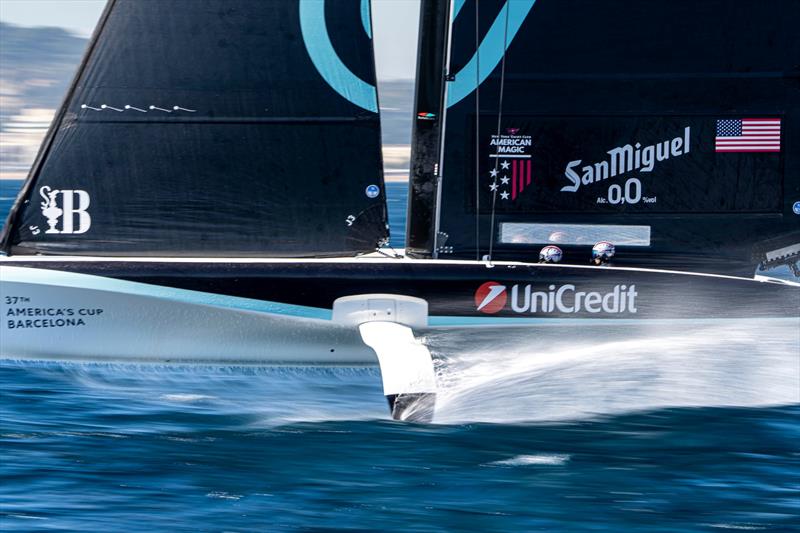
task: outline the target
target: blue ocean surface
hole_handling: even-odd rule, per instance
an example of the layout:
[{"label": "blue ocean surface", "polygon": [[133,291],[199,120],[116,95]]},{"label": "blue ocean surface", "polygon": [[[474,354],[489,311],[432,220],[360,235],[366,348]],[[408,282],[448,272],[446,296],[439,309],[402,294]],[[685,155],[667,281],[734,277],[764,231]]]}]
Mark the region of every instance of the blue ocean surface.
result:
[{"label": "blue ocean surface", "polygon": [[[689,332],[664,327],[635,338],[599,338],[571,329],[562,333],[574,340],[567,349],[539,344],[536,336],[512,329],[489,336],[479,331],[430,333],[424,339],[436,357],[442,393],[432,425],[391,422],[375,368],[314,369],[0,361],[0,531],[166,531],[170,532],[321,531],[709,531],[800,531],[800,320],[789,319],[754,325],[699,324]],[[393,246],[402,247],[406,185],[387,184]],[[0,215],[4,216],[20,183],[0,181]]]},{"label": "blue ocean surface", "polygon": [[10,209],[22,184],[22,180],[12,180],[0,179],[0,219],[4,223]]}]

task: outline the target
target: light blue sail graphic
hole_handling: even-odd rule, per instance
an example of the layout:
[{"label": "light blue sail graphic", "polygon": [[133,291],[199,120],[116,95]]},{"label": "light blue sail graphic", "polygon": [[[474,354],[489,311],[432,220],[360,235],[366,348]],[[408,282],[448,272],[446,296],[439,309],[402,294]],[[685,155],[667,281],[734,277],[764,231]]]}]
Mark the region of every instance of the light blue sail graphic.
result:
[{"label": "light blue sail graphic", "polygon": [[362,24],[367,35],[372,40],[371,20],[370,13],[370,0],[361,0],[360,11],[361,16]]},{"label": "light blue sail graphic", "polygon": [[[360,79],[344,64],[334,48],[328,33],[325,17],[325,0],[299,0],[299,14],[301,31],[307,52],[317,70],[326,82],[339,94],[354,104],[366,110],[378,113],[376,87]],[[363,0],[361,6],[361,17],[367,33],[371,35],[371,27],[368,27],[369,11],[368,0]],[[365,4],[367,9],[367,20],[365,24],[364,9]]]},{"label": "light blue sail graphic", "polygon": [[452,10],[451,17],[451,21],[455,20],[466,1],[467,0],[454,0]]},{"label": "light blue sail graphic", "polygon": [[[447,87],[447,107],[451,107],[473,92],[491,73],[499,63],[534,4],[536,0],[507,0],[480,44],[478,50],[469,61],[455,76],[455,80]],[[463,6],[464,0],[455,0],[453,19]],[[478,68],[478,54],[480,58],[480,72],[477,72]]]}]

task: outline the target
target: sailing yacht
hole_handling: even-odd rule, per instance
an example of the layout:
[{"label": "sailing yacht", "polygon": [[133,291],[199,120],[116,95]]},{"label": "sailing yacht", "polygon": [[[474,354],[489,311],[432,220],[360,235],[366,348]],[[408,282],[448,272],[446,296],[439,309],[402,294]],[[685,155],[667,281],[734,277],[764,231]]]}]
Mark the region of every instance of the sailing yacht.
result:
[{"label": "sailing yacht", "polygon": [[[0,264],[2,356],[28,359],[336,365],[380,364],[386,393],[396,417],[407,417],[412,403],[431,407],[437,386],[432,357],[418,335],[432,329],[548,328],[554,324],[625,329],[657,321],[796,319],[800,313],[800,136],[792,134],[800,119],[798,4],[792,0],[723,2],[530,0],[422,0],[405,251],[390,250],[369,0],[169,0],[109,0],[82,62],[3,229]],[[771,276],[783,268],[793,280]]]}]

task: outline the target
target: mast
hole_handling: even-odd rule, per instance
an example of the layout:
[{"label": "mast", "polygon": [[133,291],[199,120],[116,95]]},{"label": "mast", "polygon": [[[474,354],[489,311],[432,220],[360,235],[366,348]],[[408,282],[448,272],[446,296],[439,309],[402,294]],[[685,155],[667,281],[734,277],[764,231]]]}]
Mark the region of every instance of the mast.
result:
[{"label": "mast", "polygon": [[418,55],[413,113],[409,186],[406,235],[406,250],[409,255],[428,258],[434,254],[437,205],[439,196],[441,134],[444,124],[444,110],[446,63],[449,34],[450,0],[422,0],[420,8]]}]

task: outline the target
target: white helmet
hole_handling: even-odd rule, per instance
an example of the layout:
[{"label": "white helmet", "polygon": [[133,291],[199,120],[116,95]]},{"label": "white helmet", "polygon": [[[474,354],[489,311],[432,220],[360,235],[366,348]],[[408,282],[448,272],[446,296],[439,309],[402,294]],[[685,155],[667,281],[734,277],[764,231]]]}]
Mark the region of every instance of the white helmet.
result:
[{"label": "white helmet", "polygon": [[605,241],[600,241],[593,246],[592,251],[592,260],[598,260],[598,259],[602,262],[610,260],[615,254],[615,247],[612,243]]},{"label": "white helmet", "polygon": [[557,246],[549,245],[542,248],[539,255],[539,263],[556,263],[560,262],[563,256],[562,250]]}]

